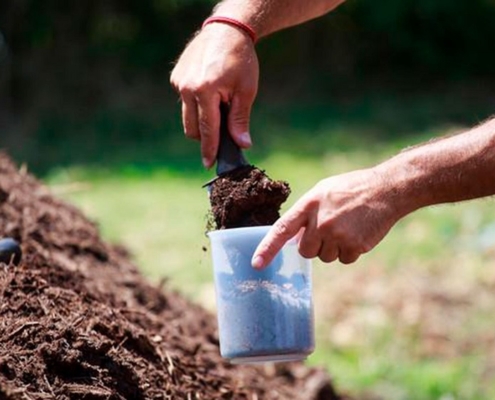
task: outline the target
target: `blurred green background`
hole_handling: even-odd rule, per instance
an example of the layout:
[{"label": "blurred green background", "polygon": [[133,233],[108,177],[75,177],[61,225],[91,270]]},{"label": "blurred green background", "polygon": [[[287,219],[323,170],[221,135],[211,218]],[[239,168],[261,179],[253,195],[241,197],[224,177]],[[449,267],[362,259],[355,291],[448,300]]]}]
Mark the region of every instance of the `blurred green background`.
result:
[{"label": "blurred green background", "polygon": [[[169,284],[214,311],[210,256],[205,232],[208,198],[201,185],[213,175],[201,168],[198,144],[183,138],[177,96],[168,85],[169,73],[182,49],[216,2],[203,0],[120,0],[71,2],[52,0],[1,0],[0,5],[0,147],[50,185],[56,194],[79,206],[101,226],[104,237],[127,245],[145,274],[152,279],[169,278]],[[261,67],[260,91],[253,110],[251,129],[255,145],[246,155],[274,178],[289,180],[294,191],[285,209],[322,177],[375,164],[407,146],[480,123],[495,111],[494,76],[495,0],[450,1],[404,0],[353,0],[318,20],[273,35],[257,44]],[[339,389],[364,399],[424,400],[495,399],[495,268],[495,210],[492,199],[425,209],[402,220],[376,249],[351,266],[314,264],[316,313],[318,332],[317,350],[308,362],[328,367]]]},{"label": "blurred green background", "polygon": [[[3,0],[0,5],[0,123],[2,147],[7,147],[15,157],[28,161],[34,171],[45,173],[56,165],[91,164],[179,165],[199,168],[196,145],[180,140],[179,103],[168,82],[173,63],[189,39],[209,13],[215,2],[203,0],[145,0],[67,2],[59,0]],[[490,47],[495,37],[495,2],[491,0],[460,1],[398,0],[357,0],[348,2],[324,18],[281,32],[261,41],[257,46],[262,70],[259,96],[254,111],[253,134],[258,136],[257,150],[271,152],[272,137],[264,134],[270,124],[276,126],[279,136],[294,130],[311,132],[325,125],[351,125],[368,138],[390,140],[434,125],[471,124],[485,118],[493,110],[494,100],[491,92],[495,54]],[[310,152],[322,147],[313,141],[303,147]]]}]

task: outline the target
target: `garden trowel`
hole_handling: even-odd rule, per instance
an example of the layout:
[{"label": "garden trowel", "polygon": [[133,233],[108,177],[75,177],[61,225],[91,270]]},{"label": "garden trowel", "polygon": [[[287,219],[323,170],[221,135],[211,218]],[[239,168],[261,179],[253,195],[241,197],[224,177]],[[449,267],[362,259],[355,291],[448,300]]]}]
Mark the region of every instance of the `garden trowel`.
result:
[{"label": "garden trowel", "polygon": [[219,178],[232,171],[249,165],[240,148],[234,141],[229,131],[228,124],[229,104],[221,102],[220,107],[220,112],[221,116],[220,129],[219,146],[216,161],[216,170],[217,176],[202,186],[208,188],[208,193],[210,193],[212,183]]}]

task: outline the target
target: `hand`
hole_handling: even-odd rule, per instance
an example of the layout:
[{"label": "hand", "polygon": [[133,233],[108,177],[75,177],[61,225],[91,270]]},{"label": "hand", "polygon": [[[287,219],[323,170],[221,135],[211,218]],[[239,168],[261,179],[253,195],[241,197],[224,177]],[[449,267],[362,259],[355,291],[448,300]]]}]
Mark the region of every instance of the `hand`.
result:
[{"label": "hand", "polygon": [[258,89],[259,66],[253,42],[246,34],[227,24],[213,23],[203,28],[186,48],[171,74],[171,84],[180,93],[182,104],[182,121],[186,137],[201,140],[201,151],[204,165],[207,169],[214,165],[218,149],[220,119],[219,102],[230,102],[229,129],[234,140],[242,149],[252,146],[249,131],[249,121],[251,108]]},{"label": "hand", "polygon": [[257,249],[252,260],[253,267],[260,269],[266,267],[289,239],[297,235],[300,254],[306,258],[318,257],[324,262],[331,262],[337,259],[346,264],[356,261],[360,255],[369,251],[381,241],[395,223],[406,213],[386,181],[373,168],[348,173],[322,180],[296,202],[272,227]]}]

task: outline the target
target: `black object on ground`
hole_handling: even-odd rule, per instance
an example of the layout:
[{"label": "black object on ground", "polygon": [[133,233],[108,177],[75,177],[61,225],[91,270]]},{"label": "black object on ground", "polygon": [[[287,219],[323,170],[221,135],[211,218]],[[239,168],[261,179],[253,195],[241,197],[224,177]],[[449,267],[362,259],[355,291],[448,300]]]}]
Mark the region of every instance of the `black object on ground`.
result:
[{"label": "black object on ground", "polygon": [[14,265],[18,265],[22,258],[22,251],[20,246],[18,242],[11,238],[0,239],[0,262],[7,264],[13,263]]}]

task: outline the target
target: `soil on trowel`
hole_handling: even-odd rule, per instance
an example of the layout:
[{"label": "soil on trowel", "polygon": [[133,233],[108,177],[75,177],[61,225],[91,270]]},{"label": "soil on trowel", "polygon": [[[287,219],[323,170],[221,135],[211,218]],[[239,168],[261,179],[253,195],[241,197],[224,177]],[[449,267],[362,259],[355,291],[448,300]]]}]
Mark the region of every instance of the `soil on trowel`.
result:
[{"label": "soil on trowel", "polygon": [[259,367],[231,365],[220,357],[216,320],[211,314],[166,287],[156,287],[144,279],[123,248],[105,243],[100,237],[98,228],[77,209],[59,200],[22,168],[18,169],[5,154],[0,154],[0,238],[10,237],[20,242],[24,256],[18,265],[0,263],[0,400],[32,399],[143,400],[147,399],[194,400],[226,399],[265,400],[279,399],[320,400],[344,399],[335,393],[328,375],[324,370],[294,363]]},{"label": "soil on trowel", "polygon": [[216,229],[225,229],[254,226],[271,225],[279,218],[281,205],[286,201],[290,193],[290,188],[288,183],[284,181],[275,181],[270,179],[265,172],[253,166],[246,166],[230,172],[215,180],[212,186],[210,196],[211,209]]}]

